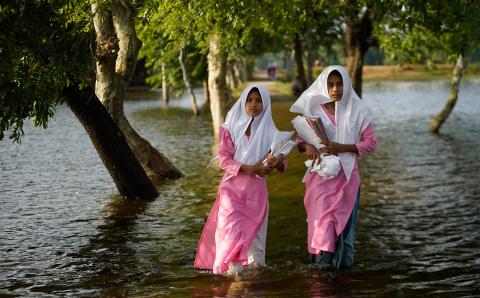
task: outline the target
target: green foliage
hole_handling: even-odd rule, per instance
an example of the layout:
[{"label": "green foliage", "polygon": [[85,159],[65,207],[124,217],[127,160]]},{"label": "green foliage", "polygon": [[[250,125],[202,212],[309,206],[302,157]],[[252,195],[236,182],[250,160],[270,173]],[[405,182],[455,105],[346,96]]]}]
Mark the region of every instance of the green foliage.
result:
[{"label": "green foliage", "polygon": [[391,14],[377,31],[380,38],[382,47],[390,59],[395,62],[428,62],[438,60],[450,60],[460,53],[467,55],[475,50],[480,45],[480,21],[478,17],[480,13],[480,2],[469,0],[456,0],[444,1],[438,0],[423,2],[410,0],[406,1],[395,1],[402,7],[395,14]]},{"label": "green foliage", "polygon": [[200,48],[195,36],[187,25],[192,23],[188,8],[183,5],[180,1],[150,1],[145,3],[143,10],[141,13],[142,16],[137,23],[137,31],[140,39],[142,40],[143,46],[140,52],[140,57],[146,58],[146,65],[149,70],[149,76],[146,82],[154,86],[161,86],[162,68],[162,64],[165,64],[167,80],[169,84],[174,90],[181,91],[184,87],[181,70],[178,59],[180,49],[184,48],[186,66],[194,83],[202,81],[207,78],[206,53],[205,49]]},{"label": "green foliage", "polygon": [[151,72],[148,82],[160,86],[161,66],[164,62],[167,66],[169,81],[175,86],[182,86],[180,70],[177,59],[178,53],[181,48],[185,48],[188,54],[186,58],[187,67],[194,83],[206,78],[206,57],[208,53],[208,44],[209,36],[215,32],[221,35],[222,48],[231,60],[251,55],[257,55],[263,52],[284,48],[285,42],[277,27],[283,22],[277,21],[273,22],[272,15],[268,13],[273,9],[280,14],[289,1],[245,1],[235,0],[217,1],[209,0],[193,1],[171,0],[149,0],[144,3],[143,17],[139,20],[138,27],[139,36],[144,46],[139,54],[146,59]]},{"label": "green foliage", "polygon": [[445,53],[445,43],[440,40],[431,32],[422,27],[414,27],[410,32],[398,31],[380,31],[375,34],[379,39],[389,61],[391,62],[403,64],[404,63],[415,63],[420,64],[429,61],[438,62],[444,60],[442,53]]},{"label": "green foliage", "polygon": [[6,131],[11,131],[10,139],[19,142],[23,132],[22,127],[25,119],[31,118],[35,126],[46,127],[48,120],[55,113],[55,106],[61,102],[63,89],[70,84],[79,84],[86,83],[87,76],[93,65],[91,44],[92,36],[89,32],[87,23],[80,12],[85,10],[79,2],[74,6],[63,1],[55,1],[11,1],[7,4],[0,4],[0,70],[0,140]]}]

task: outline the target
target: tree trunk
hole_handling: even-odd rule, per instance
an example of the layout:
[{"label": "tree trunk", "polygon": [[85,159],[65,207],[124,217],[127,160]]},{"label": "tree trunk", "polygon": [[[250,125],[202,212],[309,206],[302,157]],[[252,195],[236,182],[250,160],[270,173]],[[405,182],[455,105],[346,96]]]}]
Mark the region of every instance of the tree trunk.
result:
[{"label": "tree trunk", "polygon": [[345,33],[345,38],[346,40],[345,44],[346,54],[346,66],[352,81],[352,84],[354,89],[360,98],[362,96],[363,66],[363,58],[364,54],[361,49],[358,43],[358,34],[359,34],[355,28],[355,25],[347,23]]},{"label": "tree trunk", "polygon": [[299,34],[295,34],[294,43],[294,53],[297,69],[297,78],[300,84],[301,91],[303,91],[307,88],[307,84],[304,65],[303,60],[304,53],[302,41]]},{"label": "tree trunk", "polygon": [[235,89],[237,85],[233,70],[232,63],[231,61],[227,61],[226,68],[226,83],[229,90],[233,90]]},{"label": "tree trunk", "polygon": [[233,88],[235,89],[239,86],[240,82],[240,81],[237,71],[236,73],[235,65],[237,64],[237,60],[231,60],[229,64],[228,63],[229,67],[228,68],[230,72],[232,79],[233,84]]},{"label": "tree trunk", "polygon": [[157,191],[128,145],[123,134],[113,120],[106,109],[95,95],[94,90],[90,88],[80,91],[73,87],[69,87],[64,93],[68,105],[82,124],[87,132],[95,148],[114,181],[121,195],[128,198],[153,199],[158,196]]},{"label": "tree trunk", "polygon": [[461,80],[466,66],[465,66],[463,54],[459,54],[457,58],[456,64],[453,70],[453,73],[451,81],[450,94],[447,100],[447,102],[442,111],[432,118],[430,125],[430,129],[433,134],[438,134],[441,127],[455,107],[458,97],[459,89]]},{"label": "tree trunk", "polygon": [[290,80],[290,81],[295,79],[295,71],[293,65],[294,65],[293,58],[295,54],[294,51],[288,50],[284,50],[283,55],[283,67],[285,70],[285,79]]},{"label": "tree trunk", "polygon": [[245,60],[245,69],[246,81],[249,81],[254,79],[253,72],[254,74],[255,62],[255,57],[253,56],[247,56]]},{"label": "tree trunk", "polygon": [[345,41],[346,62],[347,68],[352,80],[353,87],[360,98],[362,95],[362,89],[364,57],[370,45],[373,44],[373,25],[368,9],[359,17],[356,12],[346,18],[344,35]]},{"label": "tree trunk", "polygon": [[218,139],[220,128],[224,121],[225,115],[225,108],[229,98],[229,91],[226,82],[226,71],[227,61],[226,56],[221,47],[221,37],[219,33],[212,33],[209,38],[208,69],[208,82],[210,94],[210,108],[212,116],[213,130],[216,141]]},{"label": "tree trunk", "polygon": [[242,83],[247,81],[247,75],[246,68],[245,63],[246,65],[245,58],[240,58],[234,66],[235,68],[235,73],[237,74],[237,78],[238,78],[241,83],[242,81]]},{"label": "tree trunk", "polygon": [[161,65],[162,79],[162,100],[165,106],[168,106],[169,102],[169,92],[167,80],[165,63],[162,63]]},{"label": "tree trunk", "polygon": [[205,110],[209,110],[210,104],[210,93],[208,83],[208,77],[207,79],[203,81],[203,85],[204,93],[205,102],[203,108]]},{"label": "tree trunk", "polygon": [[173,166],[168,159],[159,152],[147,141],[141,137],[131,126],[124,114],[123,105],[129,80],[133,74],[140,43],[136,35],[134,23],[135,10],[127,0],[112,0],[111,10],[106,7],[92,4],[92,10],[94,14],[94,25],[97,36],[97,72],[96,93],[126,137],[130,146],[150,178],[157,184],[167,178],[175,179],[181,177],[180,171]]},{"label": "tree trunk", "polygon": [[313,83],[314,79],[313,74],[313,70],[315,61],[315,57],[314,52],[311,48],[307,52],[307,84],[309,85]]},{"label": "tree trunk", "polygon": [[93,18],[96,35],[96,50],[95,54],[96,58],[96,77],[95,92],[97,96],[116,122],[115,116],[122,113],[122,106],[118,104],[114,105],[114,99],[123,96],[118,94],[119,90],[117,86],[119,84],[117,76],[115,72],[116,55],[119,45],[114,30],[111,11],[93,2],[91,8],[92,8]]},{"label": "tree trunk", "polygon": [[180,51],[178,59],[181,67],[183,79],[185,85],[188,92],[190,93],[192,102],[192,110],[194,115],[199,115],[199,111],[195,94],[190,82],[186,68],[184,61],[184,52],[183,47]]}]

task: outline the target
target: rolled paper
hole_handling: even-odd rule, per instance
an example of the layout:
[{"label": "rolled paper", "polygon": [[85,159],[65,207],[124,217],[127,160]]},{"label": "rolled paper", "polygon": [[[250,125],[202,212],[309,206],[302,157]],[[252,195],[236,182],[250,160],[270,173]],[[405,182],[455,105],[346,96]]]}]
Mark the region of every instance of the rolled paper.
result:
[{"label": "rolled paper", "polygon": [[[282,153],[285,157],[290,152],[293,147],[296,144],[291,140],[295,132],[294,131],[290,131],[286,132],[278,131],[279,132],[275,133],[271,147],[271,152],[273,156],[278,157]],[[291,145],[291,143],[295,144],[292,146]]]},{"label": "rolled paper", "polygon": [[273,155],[276,157],[278,157],[281,153],[283,156],[287,156],[296,145],[296,142],[292,141],[293,140],[288,140],[279,150],[277,155]]},{"label": "rolled paper", "polygon": [[[270,153],[276,158],[277,158],[282,154],[283,156],[287,156],[296,145],[296,143],[295,142],[291,140],[295,133],[294,131],[283,132],[281,131],[277,131],[274,136],[273,139],[271,146],[271,151]],[[264,165],[268,164],[267,163],[266,158],[263,162]]]},{"label": "rolled paper", "polygon": [[307,143],[312,145],[317,149],[324,147],[319,136],[318,136],[312,128],[308,123],[304,116],[297,116],[291,121],[298,135]]},{"label": "rolled paper", "polygon": [[307,123],[310,125],[317,135],[323,141],[329,142],[329,141],[325,128],[321,119],[322,118],[306,118]]}]

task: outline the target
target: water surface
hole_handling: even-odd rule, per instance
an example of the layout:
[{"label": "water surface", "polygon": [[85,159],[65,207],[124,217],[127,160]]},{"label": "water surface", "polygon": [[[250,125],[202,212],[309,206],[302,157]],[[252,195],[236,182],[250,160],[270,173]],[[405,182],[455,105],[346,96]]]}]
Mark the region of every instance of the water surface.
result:
[{"label": "water surface", "polygon": [[[211,124],[208,116],[195,117],[187,110],[164,110],[158,101],[136,101],[126,103],[126,111],[134,127],[183,171],[186,178],[162,185],[159,199],[149,203],[126,202],[119,198],[113,183],[80,124],[66,106],[60,106],[47,130],[25,127],[26,134],[20,146],[4,139],[0,144],[0,297],[210,297],[215,296],[292,297],[414,297],[422,295],[436,297],[480,297],[480,149],[480,89],[478,81],[467,81],[462,87],[458,104],[439,136],[428,134],[428,118],[443,106],[448,94],[448,82],[391,82],[369,83],[364,86],[364,96],[374,115],[380,145],[376,153],[362,161],[362,191],[355,266],[351,272],[343,272],[334,277],[310,269],[306,263],[306,226],[302,200],[303,186],[300,182],[303,174],[302,157],[295,153],[290,156],[288,173],[269,177],[270,209],[267,260],[269,267],[253,276],[237,281],[195,272],[192,267],[196,244],[204,218],[214,199],[220,174],[214,167],[209,167],[212,156]],[[290,102],[274,102],[273,107],[278,127],[288,128]]]}]

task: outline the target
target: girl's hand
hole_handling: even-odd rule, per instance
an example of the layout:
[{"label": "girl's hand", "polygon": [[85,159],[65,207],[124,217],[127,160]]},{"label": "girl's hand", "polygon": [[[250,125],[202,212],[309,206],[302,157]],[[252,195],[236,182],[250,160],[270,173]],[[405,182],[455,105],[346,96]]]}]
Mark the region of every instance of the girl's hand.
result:
[{"label": "girl's hand", "polygon": [[281,153],[277,159],[277,162],[275,166],[275,169],[280,172],[284,172],[285,170],[285,162],[284,164],[285,156],[282,154]]},{"label": "girl's hand", "polygon": [[278,159],[270,153],[269,153],[266,158],[265,160],[266,162],[266,166],[270,167],[271,168],[275,168],[278,163],[279,159]]},{"label": "girl's hand", "polygon": [[326,147],[328,155],[329,154],[337,155],[340,153],[349,153],[347,152],[358,154],[358,150],[356,146],[353,144],[343,144],[332,142],[330,142]]},{"label": "girl's hand", "polygon": [[313,145],[309,144],[305,144],[305,153],[308,158],[314,160],[318,159],[320,155],[318,151]]},{"label": "girl's hand", "polygon": [[240,169],[240,171],[241,171],[249,175],[258,175],[263,177],[264,176],[269,174],[272,170],[272,168],[267,166],[263,165],[263,161],[261,161],[254,165],[242,165]]},{"label": "girl's hand", "polygon": [[267,175],[271,172],[273,168],[272,168],[268,166],[264,166],[263,163],[260,163],[256,165],[255,166],[254,174],[256,174],[262,177],[266,176]]},{"label": "girl's hand", "polygon": [[326,150],[328,154],[338,155],[338,153],[341,153],[341,144],[334,142],[328,142],[330,143],[326,144]]}]

